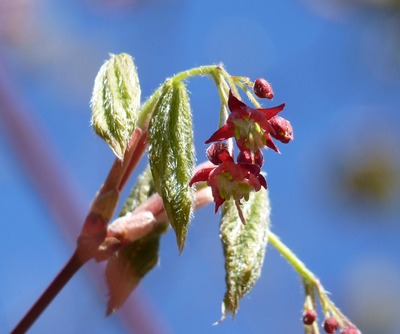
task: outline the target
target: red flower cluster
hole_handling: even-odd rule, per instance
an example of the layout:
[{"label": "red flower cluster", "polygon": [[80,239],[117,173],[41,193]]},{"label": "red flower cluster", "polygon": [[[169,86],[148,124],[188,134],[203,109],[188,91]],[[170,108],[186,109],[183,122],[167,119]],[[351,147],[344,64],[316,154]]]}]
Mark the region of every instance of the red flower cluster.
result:
[{"label": "red flower cluster", "polygon": [[[217,166],[200,170],[195,174],[190,182],[190,186],[197,182],[206,182],[212,189],[215,205],[215,211],[228,199],[233,198],[238,205],[243,197],[247,200],[250,192],[260,190],[262,186],[267,187],[266,181],[260,170],[264,160],[261,148],[268,147],[279,153],[278,148],[272,140],[274,138],[286,144],[294,138],[291,123],[277,114],[284,109],[284,104],[272,108],[258,109],[249,107],[233,95],[231,91],[229,93],[228,106],[231,112],[226,123],[211,136],[205,143],[218,142],[210,146],[207,151],[208,159]],[[240,151],[236,164],[224,141],[230,138],[234,138]],[[263,88],[258,86],[264,82],[257,79],[255,87],[259,91]],[[272,89],[269,84],[268,89]]]},{"label": "red flower cluster", "polygon": [[262,185],[265,189],[267,186],[265,178],[260,172],[260,166],[256,164],[244,163],[235,163],[225,144],[221,143],[216,143],[211,145],[207,152],[210,161],[217,165],[216,167],[204,168],[200,170],[194,175],[189,184],[190,186],[197,182],[206,182],[211,187],[215,205],[215,213],[218,209],[227,199],[232,197],[235,201],[239,201],[243,198],[247,200],[250,192],[260,190]]}]

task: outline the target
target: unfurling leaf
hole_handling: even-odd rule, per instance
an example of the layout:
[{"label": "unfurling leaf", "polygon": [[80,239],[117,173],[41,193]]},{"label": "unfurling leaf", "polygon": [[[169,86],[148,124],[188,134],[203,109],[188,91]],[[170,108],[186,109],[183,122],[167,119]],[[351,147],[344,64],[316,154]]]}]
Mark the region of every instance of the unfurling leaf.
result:
[{"label": "unfurling leaf", "polygon": [[[109,299],[107,309],[107,315],[111,314],[121,306],[140,282],[144,275],[154,267],[158,262],[158,252],[160,236],[168,229],[168,224],[164,223],[156,224],[155,229],[150,233],[139,239],[130,243],[118,252],[116,256],[108,261],[105,273],[109,294]],[[120,217],[130,213],[141,204],[145,202],[154,192],[154,187],[150,169],[148,166],[144,172],[140,175],[126,202],[121,211]]]},{"label": "unfurling leaf", "polygon": [[111,55],[110,59],[106,61],[100,69],[95,80],[91,103],[92,113],[91,123],[96,133],[108,143],[118,158],[122,159],[134,129],[140,107],[140,86],[136,68],[132,57],[127,54],[123,53],[118,55]]},{"label": "unfurling leaf", "polygon": [[257,192],[252,192],[248,201],[243,201],[241,209],[246,220],[246,225],[242,224],[234,201],[232,200],[226,202],[223,207],[221,224],[220,229],[220,237],[222,241],[225,256],[226,282],[227,290],[225,294],[222,306],[222,314],[221,322],[230,312],[234,317],[238,308],[240,299],[253,288],[261,273],[268,237],[270,209],[268,195],[267,191],[263,187]]},{"label": "unfurling leaf", "polygon": [[194,164],[194,152],[193,141],[192,118],[187,90],[184,84],[180,81],[176,82],[170,80],[165,83],[163,92],[154,111],[149,127],[149,160],[154,181],[156,191],[161,195],[168,218],[175,232],[179,249],[181,253],[184,247],[189,223],[192,215],[193,191],[189,186],[189,182],[192,176]]},{"label": "unfurling leaf", "polygon": [[118,309],[126,300],[132,291],[136,288],[140,281],[158,262],[158,255],[160,235],[168,229],[168,223],[158,224],[153,231],[144,237],[129,244],[120,251],[117,256],[108,261],[105,273],[107,284],[109,291],[109,298],[107,308],[107,315],[109,315]]}]

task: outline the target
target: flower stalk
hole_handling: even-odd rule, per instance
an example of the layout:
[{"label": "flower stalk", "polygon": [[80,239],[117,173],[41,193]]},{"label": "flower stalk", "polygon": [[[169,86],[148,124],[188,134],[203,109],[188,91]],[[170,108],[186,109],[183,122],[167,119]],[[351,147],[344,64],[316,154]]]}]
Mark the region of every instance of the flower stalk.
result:
[{"label": "flower stalk", "polygon": [[[309,270],[306,266],[279,238],[279,237],[272,232],[270,232],[268,238],[269,243],[281,254],[297,273],[303,280],[303,283],[305,287],[306,297],[306,301],[305,305],[310,309],[316,310],[315,291],[318,296],[322,309],[322,312],[327,320],[332,315],[336,320],[341,328],[356,328],[354,324],[337,308],[328,295],[328,293],[314,273]],[[314,333],[318,334],[319,332],[318,327],[314,322],[313,327]]]}]

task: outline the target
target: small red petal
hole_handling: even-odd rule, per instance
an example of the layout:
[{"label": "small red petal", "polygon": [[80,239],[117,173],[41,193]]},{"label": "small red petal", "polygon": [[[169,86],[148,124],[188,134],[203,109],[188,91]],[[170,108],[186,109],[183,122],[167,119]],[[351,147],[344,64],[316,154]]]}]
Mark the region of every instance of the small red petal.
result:
[{"label": "small red petal", "polygon": [[233,128],[229,127],[229,125],[227,124],[225,124],[215,132],[214,133],[209,139],[205,141],[205,144],[212,143],[210,142],[225,140],[234,136],[234,133]]},{"label": "small red petal", "polygon": [[219,208],[225,201],[226,200],[222,198],[218,198],[220,199],[215,200],[215,212],[216,214]]},{"label": "small red petal", "polygon": [[247,105],[234,96],[231,90],[230,89],[229,94],[228,105],[231,112],[239,112],[244,111],[249,108]]},{"label": "small red petal", "polygon": [[209,174],[216,168],[214,167],[209,167],[211,168],[206,168],[202,169],[195,173],[195,174],[192,178],[189,183],[189,186],[192,186],[194,183],[199,182],[204,182],[208,180],[209,176]]},{"label": "small red petal", "polygon": [[266,190],[267,188],[267,183],[265,177],[261,174],[260,173],[257,177],[257,178],[259,181],[262,187],[263,186]]},{"label": "small red petal", "polygon": [[284,109],[285,105],[285,103],[284,103],[280,105],[275,107],[270,108],[258,109],[261,112],[265,115],[267,119],[270,119],[275,116]]},{"label": "small red petal", "polygon": [[260,166],[256,164],[249,164],[245,163],[243,164],[239,164],[239,166],[243,167],[245,169],[250,173],[256,175],[258,175],[260,172]]},{"label": "small red petal", "polygon": [[275,152],[280,153],[279,149],[278,148],[274,143],[268,134],[267,133],[266,140],[266,146],[274,150]]}]

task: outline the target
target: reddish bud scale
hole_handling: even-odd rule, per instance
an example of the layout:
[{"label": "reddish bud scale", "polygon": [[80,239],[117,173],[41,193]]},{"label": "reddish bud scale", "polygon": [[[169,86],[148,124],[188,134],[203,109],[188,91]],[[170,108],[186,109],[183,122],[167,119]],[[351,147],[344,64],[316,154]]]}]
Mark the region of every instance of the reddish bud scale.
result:
[{"label": "reddish bud scale", "polygon": [[332,316],[325,319],[323,326],[324,329],[326,333],[330,334],[334,334],[339,327],[338,321],[333,317]]},{"label": "reddish bud scale", "polygon": [[311,309],[306,311],[305,311],[303,315],[303,323],[306,325],[312,325],[316,319],[317,317],[317,315],[315,311]]},{"label": "reddish bud scale", "polygon": [[260,97],[258,98],[263,98],[272,99],[274,95],[274,93],[272,87],[269,82],[262,78],[258,78],[254,83],[253,90],[256,96]]}]

